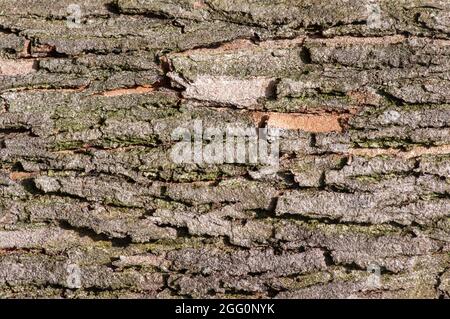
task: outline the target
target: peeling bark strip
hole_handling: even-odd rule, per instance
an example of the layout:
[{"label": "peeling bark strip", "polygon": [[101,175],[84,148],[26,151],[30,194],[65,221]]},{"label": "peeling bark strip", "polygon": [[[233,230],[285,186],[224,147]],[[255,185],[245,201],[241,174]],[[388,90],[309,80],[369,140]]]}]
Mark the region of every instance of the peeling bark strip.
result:
[{"label": "peeling bark strip", "polygon": [[145,85],[143,86],[139,86],[131,88],[117,89],[106,91],[98,94],[100,95],[110,97],[114,96],[118,96],[130,94],[140,94],[152,92],[155,90],[152,86]]},{"label": "peeling bark strip", "polygon": [[240,107],[250,107],[257,104],[259,98],[270,97],[273,93],[273,87],[274,79],[268,78],[254,78],[246,80],[227,77],[220,77],[200,76],[191,83],[186,84],[186,89],[183,94],[184,97],[188,99],[193,99],[223,104],[236,105]]},{"label": "peeling bark strip", "polygon": [[254,112],[253,117],[256,124],[260,123],[264,121],[267,127],[274,128],[278,128],[290,130],[298,130],[315,133],[336,132],[342,132],[343,128],[340,123],[343,117],[336,115],[310,115],[298,114],[268,113]]},{"label": "peeling bark strip", "polygon": [[11,172],[10,175],[10,179],[15,181],[28,179],[33,177],[37,175],[37,173],[31,172]]},{"label": "peeling bark strip", "polygon": [[[0,298],[36,297],[69,298],[450,298],[450,81],[450,2],[446,0],[324,0],[320,1],[206,0],[105,0],[83,1],[75,8],[72,0],[33,0],[21,1],[0,0]],[[202,123],[203,132],[222,132],[229,126],[247,129],[269,144],[280,146],[279,163],[269,168],[258,163],[175,163],[171,156],[175,133],[188,129],[196,120]],[[256,128],[281,128],[276,141]],[[193,146],[213,149],[213,135]]]},{"label": "peeling bark strip", "polygon": [[0,76],[11,76],[26,75],[30,73],[32,73],[36,71],[36,62],[32,60],[13,60],[1,59],[0,57]]}]

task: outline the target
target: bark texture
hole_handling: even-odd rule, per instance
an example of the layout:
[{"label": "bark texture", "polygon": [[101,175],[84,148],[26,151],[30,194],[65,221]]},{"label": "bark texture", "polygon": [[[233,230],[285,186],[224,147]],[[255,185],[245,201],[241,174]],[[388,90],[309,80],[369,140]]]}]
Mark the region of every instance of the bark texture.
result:
[{"label": "bark texture", "polygon": [[[331,298],[450,298],[450,1],[446,0],[101,0],[0,0],[0,297],[127,298]],[[190,124],[193,119],[203,120],[204,127],[220,127],[232,122],[245,126],[282,128],[279,171],[269,173],[257,164],[177,164],[170,160],[171,132],[178,127]],[[73,3],[82,9],[79,24],[68,28],[67,16],[73,14]],[[381,280],[370,284],[372,265],[380,266]],[[77,269],[80,281],[70,279]]]}]

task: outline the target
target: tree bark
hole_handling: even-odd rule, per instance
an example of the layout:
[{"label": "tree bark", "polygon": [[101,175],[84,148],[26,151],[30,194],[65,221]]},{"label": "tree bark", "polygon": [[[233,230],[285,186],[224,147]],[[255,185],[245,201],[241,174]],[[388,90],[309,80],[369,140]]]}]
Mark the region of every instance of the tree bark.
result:
[{"label": "tree bark", "polygon": [[[284,0],[274,1],[252,0],[59,0],[0,0],[0,297],[137,298],[450,298],[450,4],[448,0]],[[176,128],[191,128],[197,120],[205,129],[232,126],[279,129],[280,164],[271,171],[259,163],[176,163],[171,156]]]}]

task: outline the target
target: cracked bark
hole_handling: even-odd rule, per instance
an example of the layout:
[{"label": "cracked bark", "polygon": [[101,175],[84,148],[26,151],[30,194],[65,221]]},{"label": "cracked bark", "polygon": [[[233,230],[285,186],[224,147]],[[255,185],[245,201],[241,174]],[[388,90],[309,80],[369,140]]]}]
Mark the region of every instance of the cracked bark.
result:
[{"label": "cracked bark", "polygon": [[[0,0],[0,297],[131,298],[450,298],[450,94],[450,6],[447,0],[279,1],[272,5],[266,1],[201,0],[165,1],[111,0],[77,1],[82,11],[80,28],[66,27],[67,7],[75,1],[24,0],[20,3]],[[257,164],[177,164],[170,160],[171,131],[187,125],[194,119],[202,120],[204,127],[225,127],[228,122],[256,128],[262,126],[281,128],[279,169],[269,175]],[[68,283],[68,264],[80,267],[81,285],[75,288]],[[370,25],[369,7],[378,3],[382,15],[376,27]],[[366,270],[375,264],[381,267],[381,280],[376,286],[368,284],[372,275]]]}]

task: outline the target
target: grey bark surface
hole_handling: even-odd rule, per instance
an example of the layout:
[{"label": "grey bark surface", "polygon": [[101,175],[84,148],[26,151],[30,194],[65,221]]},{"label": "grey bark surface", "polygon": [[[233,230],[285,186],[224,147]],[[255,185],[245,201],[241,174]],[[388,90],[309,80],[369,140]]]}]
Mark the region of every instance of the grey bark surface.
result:
[{"label": "grey bark surface", "polygon": [[[38,297],[71,298],[450,298],[450,2],[446,0],[177,0],[79,0],[0,0],[0,298]],[[282,128],[279,170],[268,175],[258,164],[175,164],[170,157],[172,130],[190,125],[194,119],[202,120],[204,127],[223,127],[228,123],[254,127]],[[82,12],[78,27],[67,27],[68,7],[77,4]],[[379,267],[380,281],[371,285],[373,267]],[[74,269],[78,270],[79,282],[70,282]],[[371,21],[374,7],[379,9],[378,21]]]}]

